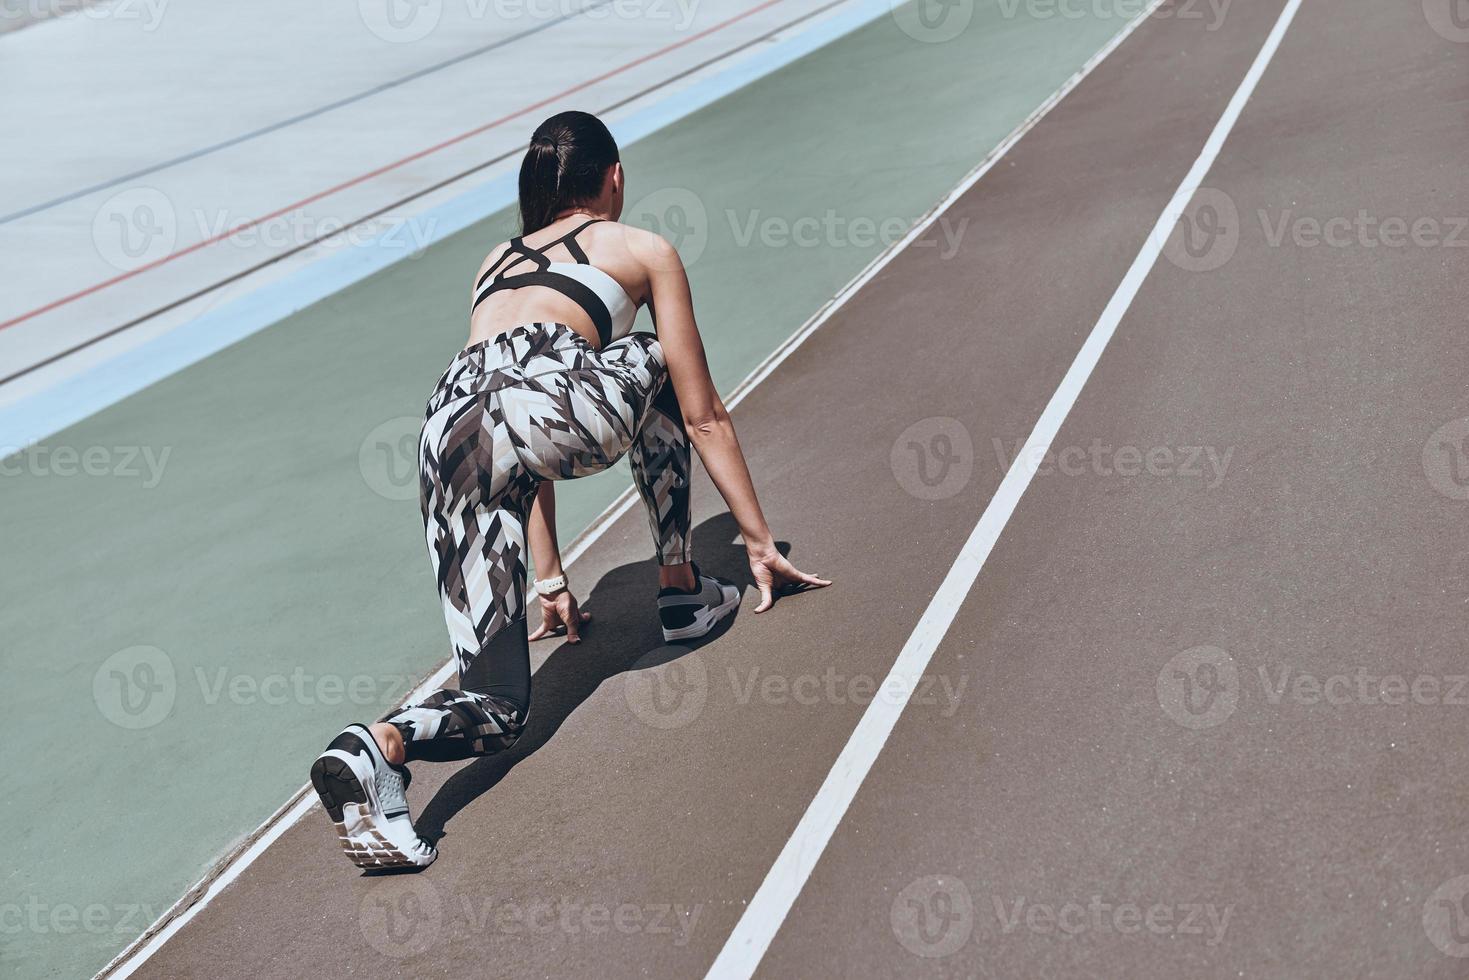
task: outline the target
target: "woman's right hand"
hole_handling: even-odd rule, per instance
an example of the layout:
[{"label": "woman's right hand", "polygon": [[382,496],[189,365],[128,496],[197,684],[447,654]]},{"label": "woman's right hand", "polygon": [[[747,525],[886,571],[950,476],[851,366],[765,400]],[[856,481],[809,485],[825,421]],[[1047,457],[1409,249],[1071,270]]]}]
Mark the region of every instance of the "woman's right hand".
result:
[{"label": "woman's right hand", "polygon": [[761,595],[760,603],[755,610],[757,614],[766,611],[774,604],[776,592],[800,591],[831,586],[831,581],[800,571],[774,547],[761,551],[750,551],[749,562],[752,575]]},{"label": "woman's right hand", "polygon": [[569,590],[564,588],[552,594],[540,596],[543,620],[541,626],[527,636],[530,642],[549,637],[565,636],[568,643],[579,644],[581,627],[592,619],[591,614],[581,611],[575,597]]}]

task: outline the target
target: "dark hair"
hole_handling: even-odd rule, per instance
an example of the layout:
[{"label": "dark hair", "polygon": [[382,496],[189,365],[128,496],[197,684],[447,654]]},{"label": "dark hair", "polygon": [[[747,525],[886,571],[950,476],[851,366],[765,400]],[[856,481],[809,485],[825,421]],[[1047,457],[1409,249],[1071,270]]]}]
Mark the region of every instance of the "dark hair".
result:
[{"label": "dark hair", "polygon": [[563,210],[592,201],[600,194],[608,169],[620,160],[617,145],[606,126],[594,115],[578,111],[565,111],[550,117],[536,128],[521,167],[519,178],[519,197],[522,234],[529,234],[551,224]]}]

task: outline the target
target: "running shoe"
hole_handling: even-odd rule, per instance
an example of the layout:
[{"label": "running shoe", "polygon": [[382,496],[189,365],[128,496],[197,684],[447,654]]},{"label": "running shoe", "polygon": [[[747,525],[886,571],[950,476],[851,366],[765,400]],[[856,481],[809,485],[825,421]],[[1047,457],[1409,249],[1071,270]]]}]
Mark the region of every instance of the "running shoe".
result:
[{"label": "running shoe", "polygon": [[358,866],[365,869],[427,867],[438,855],[435,847],[417,835],[410,818],[405,794],[410,778],[407,768],[392,766],[384,757],[369,729],[356,723],[343,730],[314,762],[310,772],[311,781],[335,827],[345,854]]},{"label": "running shoe", "polygon": [[673,587],[659,590],[657,601],[663,636],[668,643],[698,638],[707,634],[722,620],[731,615],[738,606],[741,598],[739,590],[734,585],[700,574],[696,564],[693,568],[697,589],[689,593]]}]

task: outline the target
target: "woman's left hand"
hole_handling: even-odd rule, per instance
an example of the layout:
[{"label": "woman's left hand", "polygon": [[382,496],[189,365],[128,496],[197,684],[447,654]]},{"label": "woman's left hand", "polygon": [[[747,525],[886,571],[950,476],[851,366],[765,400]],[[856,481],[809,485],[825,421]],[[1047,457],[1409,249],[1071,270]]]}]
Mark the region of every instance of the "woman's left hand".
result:
[{"label": "woman's left hand", "polygon": [[799,570],[775,548],[772,542],[766,549],[749,551],[749,562],[753,578],[761,597],[754,613],[762,613],[772,607],[777,594],[788,594],[794,591],[824,588],[832,585],[831,581]]},{"label": "woman's left hand", "polygon": [[579,644],[581,626],[591,620],[591,614],[580,611],[576,598],[569,590],[564,589],[548,596],[539,596],[543,620],[541,626],[529,635],[528,640],[533,641],[548,637],[565,635],[568,643]]}]

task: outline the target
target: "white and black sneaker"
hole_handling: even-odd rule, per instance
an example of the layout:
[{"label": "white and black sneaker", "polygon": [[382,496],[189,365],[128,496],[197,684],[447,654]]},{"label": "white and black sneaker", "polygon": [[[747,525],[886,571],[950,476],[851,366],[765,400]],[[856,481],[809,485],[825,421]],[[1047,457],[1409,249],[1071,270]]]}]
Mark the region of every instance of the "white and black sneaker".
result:
[{"label": "white and black sneaker", "polygon": [[674,588],[661,589],[658,594],[658,609],[665,642],[671,643],[705,636],[722,620],[731,615],[738,606],[741,598],[739,590],[733,585],[699,573],[696,564],[693,569],[698,588],[693,593]]},{"label": "white and black sneaker", "polygon": [[390,765],[367,728],[358,723],[345,728],[313,763],[310,773],[311,781],[335,827],[345,854],[358,866],[365,869],[427,867],[438,855],[435,847],[417,835],[410,818],[405,792],[410,778],[407,769]]}]

